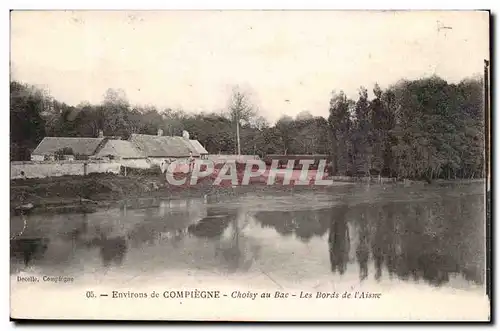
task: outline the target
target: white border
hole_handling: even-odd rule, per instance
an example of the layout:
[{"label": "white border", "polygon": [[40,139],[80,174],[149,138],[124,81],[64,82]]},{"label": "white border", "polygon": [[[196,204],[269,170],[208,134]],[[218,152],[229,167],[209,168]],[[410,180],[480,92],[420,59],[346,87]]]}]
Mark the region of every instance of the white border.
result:
[{"label": "white border", "polygon": [[38,1],[28,1],[11,1],[7,8],[18,9],[138,9],[150,10],[157,9],[270,9],[306,9],[310,10],[314,9],[323,10],[327,9],[344,10],[348,9],[367,10],[467,10],[486,9],[491,8],[495,1],[489,0],[463,1],[455,1],[421,0],[411,3],[387,0],[383,1],[368,1],[358,0],[342,1],[314,0],[305,1],[303,0],[275,0],[229,1],[213,0],[209,2],[200,0],[171,1],[151,0],[141,0],[140,3],[132,1],[121,1],[117,2],[96,0],[82,1],[79,3],[53,0],[42,3]]},{"label": "white border", "polygon": [[[1,197],[0,201],[4,204],[1,210],[6,214],[1,224],[6,228],[2,232],[5,238],[4,247],[5,261],[8,261],[9,253],[9,243],[7,233],[9,233],[9,208],[7,203],[9,195],[9,185],[7,174],[9,170],[9,164],[7,160],[9,153],[9,144],[8,133],[10,129],[9,124],[9,83],[7,77],[9,77],[9,39],[10,35],[9,20],[9,9],[123,9],[151,10],[157,9],[308,9],[367,10],[365,9],[386,10],[451,10],[492,9],[493,14],[499,12],[499,1],[495,0],[485,1],[450,1],[422,0],[405,3],[397,0],[373,1],[352,0],[340,2],[312,0],[295,1],[291,0],[273,1],[267,0],[227,1],[213,0],[209,3],[201,0],[197,1],[193,0],[179,1],[142,0],[138,2],[130,1],[118,1],[114,3],[110,1],[96,0],[82,1],[78,3],[52,0],[41,3],[37,1],[8,1],[2,2],[2,7],[0,23],[0,33],[5,49],[1,52],[2,74],[4,84],[2,90],[2,106],[0,125],[0,132],[4,132],[0,153],[5,158],[5,162],[0,162],[1,171],[4,175],[5,185],[1,185]],[[4,314],[2,320],[2,328],[14,328],[13,324],[8,322],[9,306],[9,278],[8,274],[9,264],[5,262],[2,266],[1,275],[5,293],[2,297],[2,310]],[[500,116],[495,116],[493,125],[498,127]],[[92,326],[93,329],[104,329],[105,326]],[[107,326],[117,330],[124,326]],[[497,147],[499,142],[495,139],[492,146]],[[495,44],[498,43],[498,33],[495,37]],[[498,165],[495,152],[494,164]],[[496,53],[491,62],[496,62]],[[53,326],[44,326],[49,331]],[[492,77],[496,78],[496,71],[492,73]],[[63,326],[68,329],[71,326]],[[493,236],[497,237],[496,231]],[[498,262],[496,257],[494,262]]]}]

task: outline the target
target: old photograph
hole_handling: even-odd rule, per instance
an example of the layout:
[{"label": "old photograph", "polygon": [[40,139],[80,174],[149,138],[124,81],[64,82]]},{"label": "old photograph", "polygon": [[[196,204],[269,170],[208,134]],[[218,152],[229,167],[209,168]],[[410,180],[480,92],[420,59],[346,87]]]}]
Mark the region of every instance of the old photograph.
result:
[{"label": "old photograph", "polygon": [[116,11],[13,10],[10,16],[10,318],[16,320],[285,321],[490,321],[490,258],[490,12],[483,11],[183,10]]}]

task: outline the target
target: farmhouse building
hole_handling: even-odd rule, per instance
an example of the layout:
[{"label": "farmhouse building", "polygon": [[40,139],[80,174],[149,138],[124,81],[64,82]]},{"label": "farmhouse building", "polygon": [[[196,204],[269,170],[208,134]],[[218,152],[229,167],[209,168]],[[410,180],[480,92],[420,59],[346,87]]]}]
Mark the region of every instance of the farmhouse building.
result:
[{"label": "farmhouse building", "polygon": [[122,165],[127,167],[136,168],[140,168],[145,169],[150,167],[150,164],[144,154],[137,149],[132,142],[125,140],[110,139],[106,141],[101,149],[96,153],[95,158],[105,158],[111,160],[117,161]]},{"label": "farmhouse building", "polygon": [[184,137],[172,136],[161,136],[162,132],[160,129],[157,135],[132,134],[128,140],[149,160],[151,164],[161,165],[166,161],[168,162],[181,159],[186,161],[191,157],[200,157],[200,155],[190,143]]},{"label": "farmhouse building", "polygon": [[[54,160],[61,152],[64,159],[70,159],[72,155],[77,158],[79,157],[86,158],[90,157],[96,154],[99,149],[103,144],[105,140],[104,138],[94,138],[72,137],[45,137],[31,154],[31,160],[35,161]],[[72,154],[68,153],[71,151]]]},{"label": "farmhouse building", "polygon": [[192,146],[197,154],[199,154],[202,159],[206,159],[207,158],[209,153],[208,152],[201,144],[198,140],[191,140],[190,138],[189,142]]},{"label": "farmhouse building", "polygon": [[158,135],[132,134],[128,140],[122,140],[116,137],[104,137],[101,130],[98,138],[60,137],[45,137],[33,152],[31,156],[31,161],[41,161],[61,159],[68,160],[82,159],[103,160],[107,160],[117,162],[124,166],[134,168],[149,168],[153,165],[164,166],[175,160],[181,160],[187,163],[190,159],[202,157],[206,158],[208,153],[204,147],[196,140],[190,140],[187,131],[183,132],[183,136],[162,136],[162,130],[158,130]]}]

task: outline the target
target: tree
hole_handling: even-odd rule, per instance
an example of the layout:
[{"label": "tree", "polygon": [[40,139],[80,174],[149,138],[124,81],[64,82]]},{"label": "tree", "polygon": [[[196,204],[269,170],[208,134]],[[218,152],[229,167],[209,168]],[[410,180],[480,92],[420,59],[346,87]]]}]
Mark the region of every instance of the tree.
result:
[{"label": "tree", "polygon": [[[391,95],[394,95],[395,111],[395,123],[393,131],[395,140],[393,151],[398,175],[407,178],[425,179],[431,181],[435,178],[449,178],[457,176],[465,176],[464,169],[472,178],[478,172],[474,171],[469,172],[463,161],[467,154],[463,146],[472,151],[484,141],[484,136],[480,132],[481,125],[474,126],[474,123],[481,123],[482,119],[476,119],[465,109],[470,109],[474,113],[478,114],[474,109],[481,109],[481,88],[470,88],[466,94],[461,91],[460,85],[449,84],[438,76],[414,81],[403,81],[390,88]],[[476,133],[470,134],[470,125],[479,129]],[[482,153],[473,152],[481,162]],[[480,82],[475,86],[481,86]]]},{"label": "tree", "polygon": [[31,152],[42,139],[45,135],[45,121],[42,114],[47,110],[50,104],[46,93],[37,88],[16,82],[10,82],[10,133],[11,141],[10,148],[11,160],[29,160]]},{"label": "tree", "polygon": [[296,115],[296,120],[301,121],[309,120],[313,119],[313,115],[308,111],[302,111]]},{"label": "tree", "polygon": [[330,105],[328,121],[331,129],[333,162],[333,173],[338,173],[340,172],[346,174],[350,172],[351,162],[349,159],[349,153],[352,148],[350,139],[352,123],[351,114],[351,109],[353,105],[353,101],[347,98],[347,97],[342,90],[338,93],[333,93],[330,101]]},{"label": "tree", "polygon": [[283,115],[276,123],[274,132],[277,137],[279,142],[281,146],[281,154],[288,155],[286,154],[294,153],[294,151],[290,150],[293,145],[294,135],[293,137],[294,126],[294,122],[293,118],[287,115]]},{"label": "tree", "polygon": [[375,97],[370,103],[371,122],[372,134],[372,169],[376,172],[384,176],[390,176],[393,167],[392,154],[392,145],[393,139],[391,132],[394,126],[394,121],[392,108],[394,103],[394,96],[389,92],[382,91],[378,84],[375,84],[373,91]]},{"label": "tree", "polygon": [[250,101],[249,95],[238,87],[234,87],[233,89],[229,107],[229,115],[232,123],[236,126],[237,154],[241,155],[240,136],[240,126],[242,121],[249,122],[254,116],[255,118],[256,113]]},{"label": "tree", "polygon": [[366,88],[361,87],[359,91],[359,97],[355,105],[354,112],[354,117],[355,115],[353,126],[352,143],[353,149],[351,158],[353,166],[354,173],[360,173],[369,174],[372,167],[372,156],[373,136],[371,116],[369,108],[368,94]]},{"label": "tree", "polygon": [[104,127],[102,129],[106,135],[116,135],[124,137],[128,136],[130,132],[130,128],[128,124],[128,118],[127,120],[130,105],[124,91],[120,89],[110,89],[105,92],[102,106],[104,115]]},{"label": "tree", "polygon": [[264,155],[269,154],[333,154],[333,172],[347,175],[359,172],[375,171],[385,176],[416,179],[452,178],[471,178],[484,177],[485,155],[483,88],[484,83],[481,78],[466,79],[457,84],[450,84],[437,76],[425,79],[401,81],[382,90],[377,84],[373,88],[374,98],[369,101],[367,90],[361,87],[356,101],[350,99],[342,92],[331,94],[328,119],[313,116],[307,111],[300,112],[295,118],[285,115],[271,126],[264,117],[256,115],[248,94],[235,87],[228,109],[221,113],[188,114],[181,110],[164,109],[160,110],[153,106],[130,106],[123,90],[107,89],[101,104],[92,104],[85,102],[74,106],[55,100],[45,90],[17,82],[10,83],[11,160],[29,160],[31,152],[46,135],[55,136],[95,137],[102,129],[106,135],[128,138],[130,133],[155,134],[160,128],[168,135],[180,135],[183,129],[189,131],[193,139],[198,139],[211,154],[236,150],[240,153]]}]

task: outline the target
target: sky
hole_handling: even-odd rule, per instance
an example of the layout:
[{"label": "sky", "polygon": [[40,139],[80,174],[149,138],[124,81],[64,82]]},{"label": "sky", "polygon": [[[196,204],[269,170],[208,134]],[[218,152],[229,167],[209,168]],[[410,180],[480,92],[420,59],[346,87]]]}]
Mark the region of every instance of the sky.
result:
[{"label": "sky", "polygon": [[489,18],[487,12],[458,11],[386,12],[350,11],[73,11],[14,11],[11,15],[11,79],[45,87],[55,99],[74,105],[84,101],[100,103],[107,88],[123,89],[131,104],[152,105],[162,108],[182,109],[190,113],[226,110],[234,85],[246,91],[258,112],[272,123],[284,114],[294,116],[303,110],[317,116],[327,116],[331,92],[342,90],[355,99],[360,85],[372,90],[375,83],[385,88],[401,79],[413,79],[437,75],[451,82],[482,73],[484,59],[489,59]]}]

